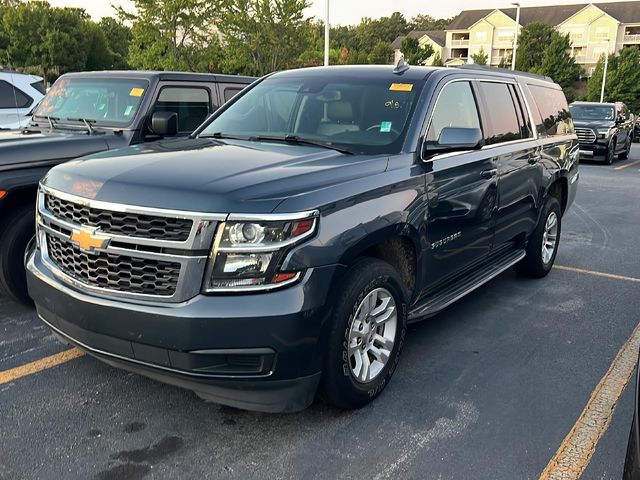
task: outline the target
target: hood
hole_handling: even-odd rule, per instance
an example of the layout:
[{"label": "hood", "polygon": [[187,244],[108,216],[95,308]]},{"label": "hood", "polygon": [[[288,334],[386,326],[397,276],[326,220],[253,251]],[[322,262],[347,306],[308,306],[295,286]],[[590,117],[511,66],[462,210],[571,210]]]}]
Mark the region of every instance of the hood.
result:
[{"label": "hood", "polygon": [[108,149],[108,145],[104,135],[89,135],[85,132],[74,133],[62,132],[22,133],[24,131],[13,131],[9,132],[0,132],[0,169],[17,164],[37,162],[57,161],[71,159]]},{"label": "hood", "polygon": [[382,172],[386,169],[388,158],[379,156],[347,155],[325,148],[260,142],[242,142],[224,143],[211,139],[179,139],[145,144],[95,155],[90,158],[68,162],[51,170],[44,181],[46,185],[63,191],[98,200],[150,207],[216,213],[270,213],[284,199]]},{"label": "hood", "polygon": [[608,120],[579,120],[574,118],[573,121],[574,127],[585,128],[590,128],[594,129],[599,128],[612,128],[616,125],[614,121]]}]

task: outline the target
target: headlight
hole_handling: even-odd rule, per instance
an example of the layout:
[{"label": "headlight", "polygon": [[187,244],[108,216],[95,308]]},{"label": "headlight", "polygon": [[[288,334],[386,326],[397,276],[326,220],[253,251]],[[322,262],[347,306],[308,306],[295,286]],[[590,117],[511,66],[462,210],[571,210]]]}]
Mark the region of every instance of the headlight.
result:
[{"label": "headlight", "polygon": [[610,128],[599,128],[598,127],[597,132],[600,138],[604,138],[608,137],[610,132]]},{"label": "headlight", "polygon": [[317,211],[288,215],[268,215],[258,218],[231,216],[226,222],[219,224],[202,288],[204,293],[268,290],[295,282],[301,277],[302,271],[280,271],[281,263],[289,249],[314,234],[317,228]]}]

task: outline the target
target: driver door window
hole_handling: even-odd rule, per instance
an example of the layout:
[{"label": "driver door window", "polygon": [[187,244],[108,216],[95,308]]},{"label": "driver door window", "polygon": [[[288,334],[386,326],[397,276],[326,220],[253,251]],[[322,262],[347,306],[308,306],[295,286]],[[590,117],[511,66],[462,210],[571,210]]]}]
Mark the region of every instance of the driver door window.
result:
[{"label": "driver door window", "polygon": [[427,141],[436,142],[438,139],[443,128],[448,127],[477,128],[481,128],[476,101],[470,83],[466,81],[460,81],[448,84],[441,90],[434,109],[427,135]]},{"label": "driver door window", "polygon": [[189,134],[202,124],[211,112],[210,104],[211,105],[209,92],[206,88],[184,87],[165,87],[161,90],[152,112],[175,112],[178,116],[178,130],[179,134]]}]

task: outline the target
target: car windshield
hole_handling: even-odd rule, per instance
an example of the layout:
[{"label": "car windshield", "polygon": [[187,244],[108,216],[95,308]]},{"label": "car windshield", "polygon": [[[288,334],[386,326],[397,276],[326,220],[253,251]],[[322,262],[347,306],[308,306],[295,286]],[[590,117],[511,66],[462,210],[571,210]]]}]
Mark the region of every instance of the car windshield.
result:
[{"label": "car windshield", "polygon": [[287,76],[282,78],[274,77],[264,80],[234,102],[200,132],[200,136],[236,137],[250,140],[286,139],[342,148],[349,152],[368,153],[396,153],[400,151],[416,101],[424,82],[395,82],[369,76],[345,77],[337,73],[329,78],[325,76],[317,78]]},{"label": "car windshield", "polygon": [[148,87],[147,80],[131,79],[91,78],[69,78],[61,77],[51,88],[34,112],[34,117],[49,117],[63,123],[70,121],[74,122],[83,119],[99,125],[120,127],[129,125],[132,121]]},{"label": "car windshield", "polygon": [[614,120],[615,116],[615,110],[613,106],[597,105],[571,105],[570,110],[573,118],[577,120]]}]

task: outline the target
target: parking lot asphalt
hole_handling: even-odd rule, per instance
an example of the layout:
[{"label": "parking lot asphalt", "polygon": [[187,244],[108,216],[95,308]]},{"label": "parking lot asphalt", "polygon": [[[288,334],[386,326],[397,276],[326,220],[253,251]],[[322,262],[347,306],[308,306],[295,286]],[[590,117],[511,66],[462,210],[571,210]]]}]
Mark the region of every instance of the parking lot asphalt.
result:
[{"label": "parking lot asphalt", "polygon": [[[179,478],[244,479],[284,478],[441,479],[537,479],[582,412],[592,392],[640,320],[640,283],[629,280],[640,276],[640,146],[634,145],[630,159],[610,165],[582,164],[577,202],[565,217],[557,264],[570,269],[554,269],[545,280],[526,280],[508,271],[435,317],[410,327],[401,363],[387,390],[371,405],[355,412],[340,411],[318,403],[302,413],[277,415],[246,412],[203,402],[191,393],[118,370],[85,356],[0,384],[0,479],[76,479],[119,480]],[[0,298],[0,374],[66,350],[37,319],[33,310]],[[620,398],[612,420],[582,478],[595,479],[620,479],[633,409],[633,380]],[[614,274],[621,278],[603,277],[586,271]]]}]

